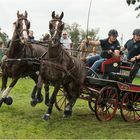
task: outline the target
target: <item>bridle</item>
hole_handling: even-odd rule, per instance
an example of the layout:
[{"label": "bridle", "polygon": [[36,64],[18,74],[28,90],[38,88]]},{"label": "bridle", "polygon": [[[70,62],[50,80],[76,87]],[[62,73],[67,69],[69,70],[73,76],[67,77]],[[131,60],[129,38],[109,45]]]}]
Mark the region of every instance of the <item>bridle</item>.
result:
[{"label": "bridle", "polygon": [[[55,34],[56,31],[57,33],[57,34],[61,35],[62,31],[63,30],[59,29],[59,27],[55,28],[54,29],[50,27],[51,38],[53,38]],[[54,19],[50,21],[50,25],[51,23],[53,26],[53,22],[55,21],[58,22],[56,21],[60,22],[57,24],[61,24],[60,26],[61,28],[61,26],[65,24],[59,19]]]},{"label": "bridle", "polygon": [[30,22],[26,19],[28,18],[22,17],[18,19],[15,24],[16,24],[15,27],[16,25],[15,30],[15,32],[19,38],[16,39],[11,41],[18,41],[19,40],[23,43],[22,37],[23,38],[22,36],[24,31],[26,31],[28,36],[29,31],[29,27],[27,27],[28,25],[27,26],[26,24],[26,29],[21,29],[17,27],[19,23],[19,21],[24,20],[26,20],[30,26]]}]

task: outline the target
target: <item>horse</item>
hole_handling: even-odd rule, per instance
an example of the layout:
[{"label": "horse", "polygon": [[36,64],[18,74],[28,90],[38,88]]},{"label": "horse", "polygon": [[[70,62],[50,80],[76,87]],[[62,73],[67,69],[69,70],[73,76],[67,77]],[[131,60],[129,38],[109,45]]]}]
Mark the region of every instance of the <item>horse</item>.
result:
[{"label": "horse", "polygon": [[[6,57],[3,61],[2,64],[2,86],[1,90],[2,94],[2,98],[0,100],[0,106],[4,103],[6,103],[8,105],[12,104],[13,101],[11,97],[8,97],[8,95],[19,79],[19,78],[27,76],[31,77],[34,80],[35,84],[35,85],[32,92],[31,97],[32,98],[31,105],[34,106],[38,103],[42,102],[43,98],[42,94],[41,93],[41,89],[40,91],[38,90],[37,96],[36,93],[37,91],[38,75],[36,72],[39,70],[40,62],[36,61],[32,61],[32,59],[37,58],[37,59],[41,57],[47,50],[47,49],[48,48],[38,44],[33,44],[28,41],[28,35],[30,27],[30,22],[27,18],[28,13],[27,12],[26,10],[24,14],[20,14],[18,10],[17,15],[17,20],[18,21],[14,22],[14,30],[12,38],[9,44],[9,45]],[[8,87],[7,88],[7,83],[8,77],[12,77],[12,81]],[[47,104],[49,99],[48,94],[49,93],[46,93],[45,98],[45,104]],[[47,91],[49,90],[44,90]]]},{"label": "horse", "polygon": [[53,11],[52,14],[52,19],[49,23],[49,27],[51,36],[52,43],[48,46],[48,51],[46,55],[41,61],[39,77],[41,79],[37,81],[43,80],[42,81],[46,82],[50,81],[53,85],[54,86],[54,90],[50,98],[48,109],[44,116],[43,117],[44,120],[49,120],[52,112],[53,106],[55,102],[57,94],[61,86],[63,87],[67,94],[66,95],[67,100],[68,98],[68,103],[64,111],[64,117],[68,117],[72,115],[72,109],[76,101],[80,94],[80,90],[86,76],[86,69],[85,65],[82,61],[77,58],[70,56],[66,50],[65,50],[60,42],[61,34],[64,28],[64,24],[62,21],[62,19],[64,15],[63,11],[59,17],[59,15],[55,15],[55,11]]}]

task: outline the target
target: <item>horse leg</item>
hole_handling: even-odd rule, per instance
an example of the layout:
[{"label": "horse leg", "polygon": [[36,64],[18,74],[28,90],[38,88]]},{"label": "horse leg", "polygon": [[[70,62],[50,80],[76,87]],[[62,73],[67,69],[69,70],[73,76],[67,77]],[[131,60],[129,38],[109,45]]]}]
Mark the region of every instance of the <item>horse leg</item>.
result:
[{"label": "horse leg", "polygon": [[75,87],[74,85],[74,89],[73,87],[70,92],[70,90],[67,90],[68,94],[67,97],[68,95],[68,101],[69,99],[68,105],[67,103],[64,113],[63,117],[64,116],[66,118],[71,116],[72,114],[72,109],[74,105],[75,104],[78,97],[79,97],[80,89],[76,88],[77,87],[79,86],[77,86]]},{"label": "horse leg", "polygon": [[45,83],[44,87],[45,91],[45,105],[49,106],[49,82],[45,82],[44,85]]},{"label": "horse leg", "polygon": [[5,102],[8,95],[17,82],[19,78],[20,77],[17,77],[13,79],[9,87],[8,87],[3,91],[2,95],[2,99],[0,99],[0,107],[4,101]]},{"label": "horse leg", "polygon": [[2,77],[2,81],[1,94],[5,88],[6,89],[7,84],[8,76],[3,74]]},{"label": "horse leg", "polygon": [[[31,77],[35,82],[37,84],[35,85],[31,95],[32,98],[31,105],[34,106],[38,103],[42,102],[43,101],[43,97],[41,93],[42,85],[43,85],[43,81],[42,81],[40,76],[34,75]],[[37,91],[37,96],[36,94]]]},{"label": "horse leg", "polygon": [[36,84],[33,88],[31,95],[31,98],[34,99],[35,99],[35,97],[37,89],[37,85]]},{"label": "horse leg", "polygon": [[37,90],[37,86],[38,78],[37,74],[32,74],[34,75],[30,75],[30,76],[34,81],[36,85],[34,87],[31,94],[31,98],[34,99],[35,99]]},{"label": "horse leg", "polygon": [[56,84],[55,85],[54,90],[50,99],[48,108],[47,112],[44,116],[43,119],[47,121],[48,120],[50,119],[50,116],[52,112],[54,102],[56,101],[56,96],[60,88],[60,85],[62,84],[58,83]]}]

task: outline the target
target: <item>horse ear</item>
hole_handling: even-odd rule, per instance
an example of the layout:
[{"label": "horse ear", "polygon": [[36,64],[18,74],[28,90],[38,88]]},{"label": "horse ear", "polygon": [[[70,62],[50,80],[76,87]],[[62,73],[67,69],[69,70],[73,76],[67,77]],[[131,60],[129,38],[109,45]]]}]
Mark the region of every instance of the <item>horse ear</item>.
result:
[{"label": "horse ear", "polygon": [[55,11],[53,11],[52,14],[52,18],[55,18]]},{"label": "horse ear", "polygon": [[20,16],[19,11],[17,11],[17,18],[21,17]]},{"label": "horse ear", "polygon": [[64,15],[63,11],[60,16],[60,19],[62,19]]},{"label": "horse ear", "polygon": [[28,14],[26,10],[25,13],[26,14],[24,14],[27,19]]}]

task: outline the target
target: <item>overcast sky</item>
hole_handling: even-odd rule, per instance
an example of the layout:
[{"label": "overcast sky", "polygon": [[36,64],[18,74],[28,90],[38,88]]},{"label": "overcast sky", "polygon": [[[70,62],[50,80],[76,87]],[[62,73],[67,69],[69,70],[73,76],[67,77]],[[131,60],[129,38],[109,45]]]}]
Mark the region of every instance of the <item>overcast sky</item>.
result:
[{"label": "overcast sky", "polygon": [[[51,20],[51,15],[52,11],[57,11],[55,12],[59,14],[63,11],[64,12],[64,16],[63,20],[64,22],[69,24],[70,25],[75,22],[79,24],[82,28],[86,29],[87,25],[87,19],[90,0],[0,0],[0,26],[2,29],[2,31],[6,32],[9,36],[11,38],[13,30],[12,23],[17,20],[16,19],[16,14],[18,9],[21,13],[27,10],[28,14],[28,19],[30,20],[31,24],[31,29],[34,30],[34,35],[37,39],[42,36],[45,32],[48,32],[48,25],[50,18]],[[92,0],[92,2],[89,21],[89,28],[98,28],[100,29],[99,34],[98,34],[100,38],[106,38],[107,36],[108,31],[113,28],[117,29],[119,33],[120,34],[118,40],[123,32],[124,44],[127,39],[128,39],[132,37],[132,31],[136,28],[140,28],[140,18],[136,18],[138,12],[135,12],[134,9],[135,6],[128,6],[126,2],[126,0]]]}]

